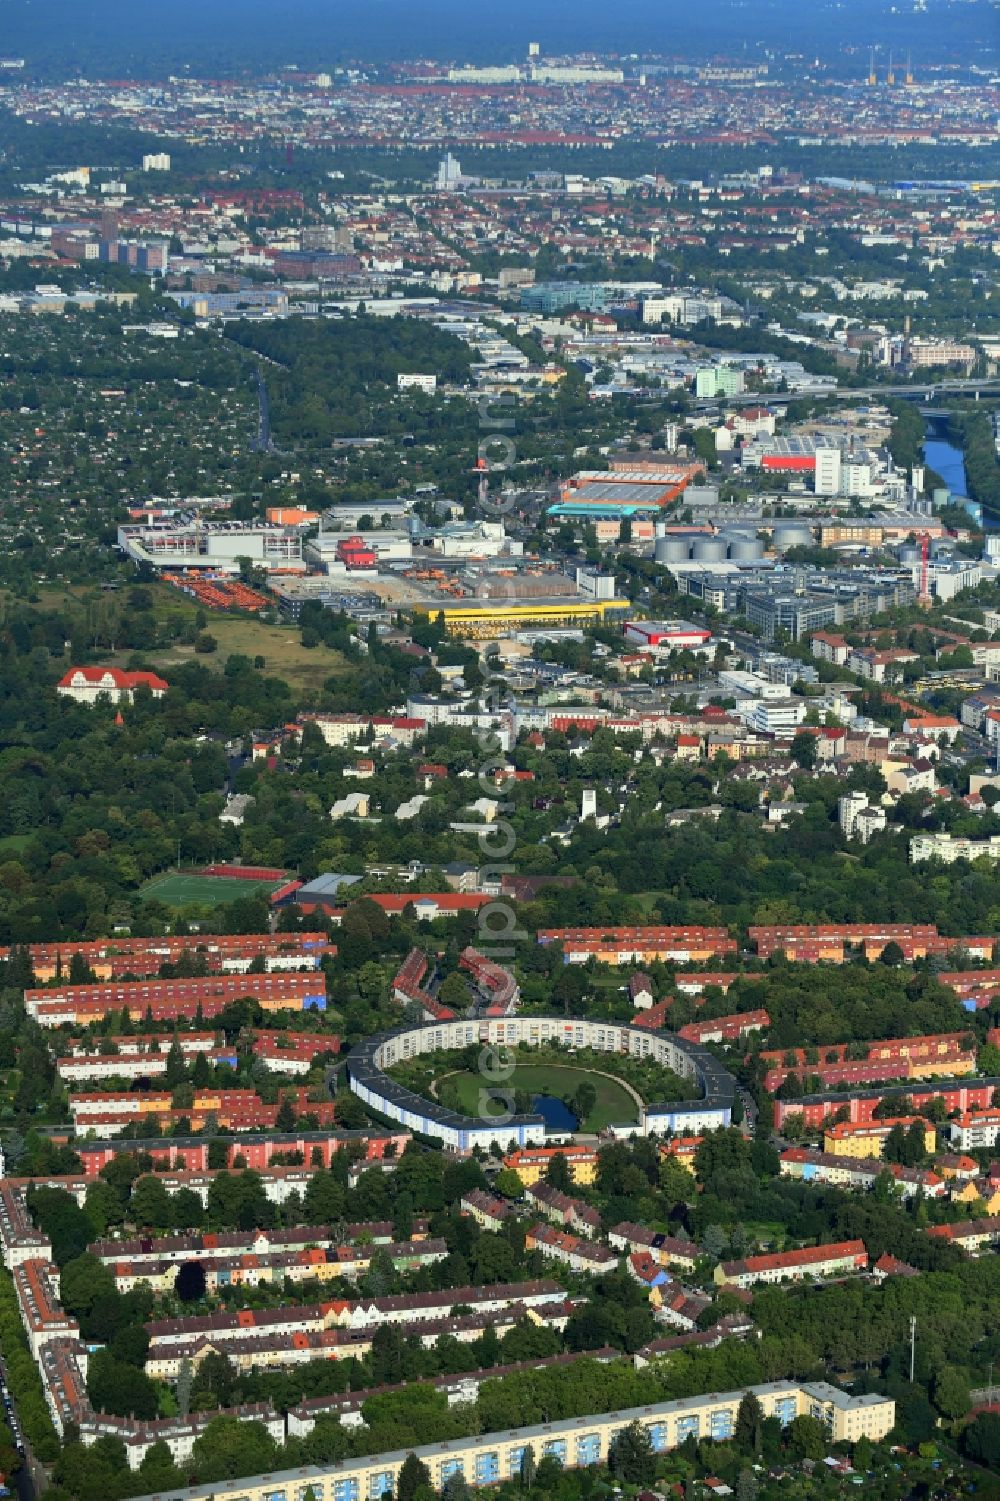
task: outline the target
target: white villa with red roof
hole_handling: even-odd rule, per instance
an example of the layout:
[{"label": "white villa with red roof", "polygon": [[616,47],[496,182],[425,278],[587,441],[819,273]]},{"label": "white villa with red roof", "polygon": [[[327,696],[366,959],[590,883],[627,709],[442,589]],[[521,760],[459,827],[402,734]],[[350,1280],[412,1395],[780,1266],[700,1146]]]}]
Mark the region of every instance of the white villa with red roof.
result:
[{"label": "white villa with red roof", "polygon": [[147,688],[154,698],[162,698],[168,690],[169,684],[154,673],[141,671],[131,672],[112,667],[74,667],[68,670],[55,688],[58,693],[82,703],[94,704],[100,695],[107,695],[112,702],[131,702],[136,689]]}]

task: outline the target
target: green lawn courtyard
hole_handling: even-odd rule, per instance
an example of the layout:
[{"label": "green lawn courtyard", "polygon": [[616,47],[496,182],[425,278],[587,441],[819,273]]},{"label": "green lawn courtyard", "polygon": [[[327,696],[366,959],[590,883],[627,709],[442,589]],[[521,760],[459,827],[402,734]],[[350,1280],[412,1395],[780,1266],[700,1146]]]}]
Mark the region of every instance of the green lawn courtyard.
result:
[{"label": "green lawn courtyard", "polygon": [[480,1115],[481,1091],[489,1088],[524,1091],[534,1096],[547,1096],[571,1101],[582,1082],[588,1079],[596,1093],[596,1103],[577,1129],[594,1134],[611,1123],[632,1123],[638,1121],[638,1107],[634,1098],[617,1080],[597,1073],[588,1068],[567,1065],[518,1061],[511,1075],[503,1081],[495,1083],[477,1071],[463,1070],[441,1075],[437,1082],[442,1103],[453,1104],[463,1113],[472,1116]]}]

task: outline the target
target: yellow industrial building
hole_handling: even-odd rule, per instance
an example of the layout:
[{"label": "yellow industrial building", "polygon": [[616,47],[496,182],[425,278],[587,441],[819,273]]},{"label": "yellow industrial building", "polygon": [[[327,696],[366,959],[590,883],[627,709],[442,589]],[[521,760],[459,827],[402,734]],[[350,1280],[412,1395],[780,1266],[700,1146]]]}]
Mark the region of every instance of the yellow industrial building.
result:
[{"label": "yellow industrial building", "polygon": [[448,634],[475,640],[486,640],[508,635],[514,630],[544,627],[582,627],[627,615],[633,608],[629,601],[617,598],[589,600],[570,599],[545,602],[508,602],[472,605],[442,604],[440,611],[431,606],[423,606],[414,613],[442,618]]},{"label": "yellow industrial building", "polygon": [[[775,1382],[720,1394],[709,1394],[649,1406],[427,1445],[413,1451],[429,1469],[431,1485],[440,1490],[450,1476],[460,1472],[473,1487],[497,1483],[519,1475],[525,1448],[532,1447],[536,1460],[552,1455],[568,1468],[606,1463],[610,1444],[618,1431],[635,1420],[648,1430],[654,1452],[670,1451],[689,1437],[724,1440],[734,1433],[739,1403],[749,1389],[759,1400],[766,1416],[776,1417],[783,1427],[802,1415],[812,1415],[825,1425],[831,1442],[855,1443],[862,1435],[876,1441],[885,1437],[895,1424],[895,1401],[876,1394],[852,1396],[826,1383]],[[222,1481],[171,1492],[171,1501],[304,1501],[310,1492],[315,1501],[377,1501],[387,1492],[393,1492],[408,1451],[401,1450],[320,1467],[309,1467],[241,1480]]]}]

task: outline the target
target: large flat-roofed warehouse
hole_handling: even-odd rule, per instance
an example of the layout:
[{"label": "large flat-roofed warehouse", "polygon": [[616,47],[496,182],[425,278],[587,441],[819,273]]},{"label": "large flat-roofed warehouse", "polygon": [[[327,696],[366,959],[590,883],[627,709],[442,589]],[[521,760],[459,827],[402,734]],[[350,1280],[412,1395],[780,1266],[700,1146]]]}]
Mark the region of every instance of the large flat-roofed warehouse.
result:
[{"label": "large flat-roofed warehouse", "polygon": [[678,500],[697,469],[693,466],[666,465],[654,467],[623,466],[604,471],[583,471],[571,478],[561,491],[559,500],[550,508],[548,514],[554,517],[581,517],[616,519],[641,514],[651,514],[661,512]]},{"label": "large flat-roofed warehouse", "polygon": [[155,525],[133,524],[119,526],[118,546],[130,558],[158,569],[199,569],[238,574],[242,557],[272,570],[304,572],[302,534],[296,527],[260,523],[212,522],[190,519]]}]

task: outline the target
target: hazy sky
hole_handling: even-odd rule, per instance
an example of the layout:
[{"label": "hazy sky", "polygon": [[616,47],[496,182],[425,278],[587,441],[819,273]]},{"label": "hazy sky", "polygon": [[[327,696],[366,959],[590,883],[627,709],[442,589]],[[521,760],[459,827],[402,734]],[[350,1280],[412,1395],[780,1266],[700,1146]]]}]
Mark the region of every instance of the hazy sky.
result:
[{"label": "hazy sky", "polygon": [[705,54],[771,46],[835,58],[851,42],[864,52],[872,41],[912,50],[915,58],[944,60],[981,59],[1000,51],[1000,12],[986,0],[926,0],[927,11],[916,12],[912,0],[686,0],[416,0],[173,0],[0,0],[0,51],[23,53],[35,67],[145,68],[186,60],[194,71],[224,70],[286,62],[317,66],[350,59],[427,56],[504,59],[522,55],[529,39],[551,51],[584,49]]}]

